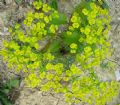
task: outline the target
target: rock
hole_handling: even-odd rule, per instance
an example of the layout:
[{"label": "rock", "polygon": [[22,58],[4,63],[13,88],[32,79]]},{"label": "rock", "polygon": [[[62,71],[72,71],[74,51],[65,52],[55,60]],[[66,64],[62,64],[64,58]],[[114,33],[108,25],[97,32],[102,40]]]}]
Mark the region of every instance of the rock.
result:
[{"label": "rock", "polygon": [[8,32],[8,28],[6,27],[4,27],[4,32]]},{"label": "rock", "polygon": [[120,21],[120,17],[119,17],[116,19]]},{"label": "rock", "polygon": [[82,1],[80,0],[70,0],[70,1],[73,6],[74,7],[75,7]]},{"label": "rock", "polygon": [[3,6],[3,2],[1,0],[0,3],[0,7]]},{"label": "rock", "polygon": [[12,0],[5,0],[6,5],[8,5],[12,3],[14,1]]},{"label": "rock", "polygon": [[64,1],[64,2],[61,0],[59,1],[58,2],[59,5],[58,6],[59,11],[65,13],[66,14],[70,14],[72,12],[73,8],[73,5],[72,7],[71,2]]},{"label": "rock", "polygon": [[0,18],[0,30],[3,29],[4,25],[4,23],[1,17]]},{"label": "rock", "polygon": [[120,70],[116,70],[115,72],[116,80],[119,81],[120,81]]},{"label": "rock", "polygon": [[0,32],[0,35],[3,36],[5,34],[2,32]]},{"label": "rock", "polygon": [[34,0],[24,0],[25,3],[29,3],[31,6]]},{"label": "rock", "polygon": [[[0,17],[2,21],[1,23],[4,23],[3,26],[8,26],[9,20],[11,16],[15,11],[15,8],[17,7],[13,6],[11,7],[10,7],[3,9],[0,10]],[[4,29],[3,28],[3,30],[4,30]]]}]

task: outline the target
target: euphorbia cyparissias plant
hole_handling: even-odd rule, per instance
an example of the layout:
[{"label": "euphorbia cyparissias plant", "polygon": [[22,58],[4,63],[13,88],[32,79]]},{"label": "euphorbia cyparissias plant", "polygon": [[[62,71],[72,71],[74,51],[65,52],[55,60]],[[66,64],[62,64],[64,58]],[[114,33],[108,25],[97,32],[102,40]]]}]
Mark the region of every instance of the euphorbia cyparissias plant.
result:
[{"label": "euphorbia cyparissias plant", "polygon": [[[56,93],[63,93],[67,102],[72,103],[87,103],[91,105],[106,105],[106,103],[111,101],[113,97],[117,95],[120,87],[119,83],[115,81],[109,82],[104,82],[100,81],[95,72],[95,68],[98,67],[103,60],[108,57],[111,56],[111,52],[108,34],[110,27],[109,22],[110,24],[110,18],[108,13],[108,9],[102,7],[94,2],[90,2],[82,1],[72,14],[70,20],[63,14],[52,8],[47,4],[43,3],[40,1],[33,2],[34,10],[27,13],[25,20],[20,24],[16,23],[15,27],[11,27],[9,30],[11,34],[9,40],[10,41],[5,40],[3,41],[4,47],[1,52],[3,59],[7,64],[10,69],[14,69],[18,72],[22,71],[24,74],[26,85],[33,88],[37,87],[44,91],[53,91]],[[42,46],[41,42],[46,40],[46,44]],[[66,29],[61,32],[61,27],[66,27]]]}]

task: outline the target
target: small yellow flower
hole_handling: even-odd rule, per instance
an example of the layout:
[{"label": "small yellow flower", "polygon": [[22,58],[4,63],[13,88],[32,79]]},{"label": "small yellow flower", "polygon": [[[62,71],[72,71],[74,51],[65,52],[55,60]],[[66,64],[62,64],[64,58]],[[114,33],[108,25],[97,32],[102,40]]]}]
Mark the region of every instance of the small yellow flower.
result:
[{"label": "small yellow flower", "polygon": [[104,35],[108,35],[109,31],[108,29],[104,30],[103,33]]},{"label": "small yellow flower", "polygon": [[18,25],[17,23],[15,26],[15,29],[19,29],[20,27],[19,23]]},{"label": "small yellow flower", "polygon": [[49,16],[49,20],[51,21],[52,20],[52,16],[50,14]]},{"label": "small yellow flower", "polygon": [[52,74],[47,74],[46,77],[49,81],[50,80],[55,76]]},{"label": "small yellow flower", "polygon": [[70,46],[71,49],[77,49],[77,44],[76,43],[72,43]]},{"label": "small yellow flower", "polygon": [[103,12],[104,15],[108,15],[108,10],[106,9],[104,9]]},{"label": "small yellow flower", "polygon": [[93,10],[97,8],[95,3],[90,3],[90,6]]},{"label": "small yellow flower", "polygon": [[59,14],[58,11],[54,10],[54,12],[50,15],[55,18],[59,18]]},{"label": "small yellow flower", "polygon": [[98,0],[101,5],[103,2],[103,0]]},{"label": "small yellow flower", "polygon": [[89,13],[88,17],[91,18],[96,18],[96,11],[93,11]]},{"label": "small yellow flower", "polygon": [[33,6],[35,7],[38,3],[36,0],[34,3],[33,1]]},{"label": "small yellow flower", "polygon": [[50,5],[49,7],[48,4],[44,3],[46,4],[43,4],[43,9],[42,7],[43,12],[49,12],[51,9]]},{"label": "small yellow flower", "polygon": [[102,31],[104,28],[103,26],[100,26],[98,29],[96,34],[99,35],[101,35]]},{"label": "small yellow flower", "polygon": [[29,17],[28,22],[32,23],[33,19],[32,17]]},{"label": "small yellow flower", "polygon": [[45,35],[47,35],[47,30],[44,30],[43,33]]},{"label": "small yellow flower", "polygon": [[83,27],[79,29],[81,30],[80,31],[83,33],[85,31]]},{"label": "small yellow flower", "polygon": [[34,3],[33,1],[33,7],[34,5],[35,9],[39,10],[42,6],[42,2],[40,0],[39,2],[35,1]]},{"label": "small yellow flower", "polygon": [[14,30],[10,27],[9,26],[8,30],[11,34],[13,31]]},{"label": "small yellow flower", "polygon": [[29,74],[28,79],[31,80],[35,78],[36,78],[36,74],[32,73],[33,74]]},{"label": "small yellow flower", "polygon": [[52,24],[49,29],[50,29],[50,31],[51,33],[55,33],[58,28],[58,26]]},{"label": "small yellow flower", "polygon": [[45,72],[41,72],[39,77],[42,79],[44,79],[46,75],[46,73]]},{"label": "small yellow flower", "polygon": [[26,73],[29,71],[27,69],[23,69],[23,72]]},{"label": "small yellow flower", "polygon": [[91,27],[87,26],[86,25],[84,33],[87,35],[90,33],[90,28]]},{"label": "small yellow flower", "polygon": [[103,22],[99,19],[96,19],[96,25],[101,26],[102,26]]},{"label": "small yellow flower", "polygon": [[88,15],[88,10],[84,8],[82,11],[82,12],[84,15]]},{"label": "small yellow flower", "polygon": [[46,53],[45,55],[46,59],[51,60],[49,61],[54,60],[55,57],[53,57],[55,56],[50,53]]},{"label": "small yellow flower", "polygon": [[35,15],[35,18],[39,19],[39,13],[35,13],[34,17]]},{"label": "small yellow flower", "polygon": [[72,74],[71,70],[66,70],[66,76],[72,77],[71,76]]},{"label": "small yellow flower", "polygon": [[92,51],[91,47],[89,46],[88,46],[84,48],[84,50],[86,53]]},{"label": "small yellow flower", "polygon": [[54,81],[59,81],[61,78],[60,77],[56,75],[54,78]]},{"label": "small yellow flower", "polygon": [[93,44],[95,41],[96,40],[92,37],[90,36],[86,38],[86,42],[89,44]]},{"label": "small yellow flower", "polygon": [[27,13],[27,17],[33,17],[34,15],[32,11],[31,11]]},{"label": "small yellow flower", "polygon": [[36,29],[40,29],[40,27],[41,23],[39,21],[36,25]]},{"label": "small yellow flower", "polygon": [[9,43],[5,40],[4,39],[3,43],[5,47],[8,47],[9,45]]},{"label": "small yellow flower", "polygon": [[69,26],[69,30],[72,31],[74,31],[74,28],[71,26]]},{"label": "small yellow flower", "polygon": [[67,30],[67,35],[72,35],[72,32],[68,31]]},{"label": "small yellow flower", "polygon": [[45,15],[44,20],[46,23],[49,23],[49,18],[50,17],[46,16]]},{"label": "small yellow flower", "polygon": [[54,69],[54,67],[51,63],[47,63],[46,68],[48,70]]},{"label": "small yellow flower", "polygon": [[64,82],[65,81],[69,81],[69,77],[63,77]]},{"label": "small yellow flower", "polygon": [[43,19],[42,18],[44,17],[44,13],[39,13],[39,18]]},{"label": "small yellow flower", "polygon": [[71,19],[71,23],[72,21],[73,23],[78,21],[78,17],[73,15]]},{"label": "small yellow flower", "polygon": [[95,19],[90,19],[88,20],[90,25],[96,24],[95,23]]},{"label": "small yellow flower", "polygon": [[80,26],[79,23],[74,23],[72,24],[73,28],[78,28]]},{"label": "small yellow flower", "polygon": [[37,43],[35,43],[34,47],[37,49],[41,48],[39,47],[41,46]]},{"label": "small yellow flower", "polygon": [[49,11],[53,9],[48,5],[48,9]]},{"label": "small yellow flower", "polygon": [[41,28],[45,28],[45,23],[41,22],[40,26]]},{"label": "small yellow flower", "polygon": [[83,42],[84,40],[83,36],[82,38],[81,36],[79,39],[79,42]]}]

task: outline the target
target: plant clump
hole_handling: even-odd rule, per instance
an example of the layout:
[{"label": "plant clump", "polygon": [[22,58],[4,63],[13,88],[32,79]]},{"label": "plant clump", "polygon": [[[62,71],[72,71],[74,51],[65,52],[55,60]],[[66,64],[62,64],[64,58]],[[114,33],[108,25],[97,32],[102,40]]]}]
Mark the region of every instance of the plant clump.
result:
[{"label": "plant clump", "polygon": [[[119,83],[115,81],[107,82],[100,81],[94,69],[99,66],[104,59],[111,56],[111,51],[108,33],[110,29],[110,19],[107,8],[102,8],[100,4],[90,1],[82,1],[78,7],[76,7],[69,20],[64,14],[60,13],[47,4],[40,1],[33,2],[34,10],[27,13],[25,20],[20,24],[16,23],[14,27],[9,29],[11,34],[9,40],[9,41],[4,40],[4,47],[1,52],[2,55],[7,64],[10,69],[16,69],[16,73],[22,71],[24,74],[26,85],[33,88],[37,87],[44,91],[53,91],[56,93],[63,93],[67,102],[71,103],[77,103],[81,102],[83,103],[87,103],[91,105],[106,105],[106,103],[110,102],[114,96],[117,96],[120,87]],[[67,29],[60,33],[59,31],[61,26],[64,26],[67,25]],[[44,46],[39,43],[43,40],[47,40],[47,44]]]}]

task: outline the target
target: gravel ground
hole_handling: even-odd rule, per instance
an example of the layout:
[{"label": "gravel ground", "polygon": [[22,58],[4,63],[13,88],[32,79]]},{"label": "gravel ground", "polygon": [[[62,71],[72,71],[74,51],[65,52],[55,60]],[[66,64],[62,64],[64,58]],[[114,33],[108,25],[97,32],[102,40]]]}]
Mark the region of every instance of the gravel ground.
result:
[{"label": "gravel ground", "polygon": [[[115,70],[120,70],[120,32],[120,0],[107,0],[108,4],[110,8],[111,22],[111,28],[112,26],[110,33],[109,32],[112,48],[113,46],[114,52],[113,56],[110,60],[110,61],[115,62],[116,66],[112,72],[107,71],[105,72],[100,72],[100,78],[101,78],[105,80],[112,80],[116,79],[115,76]],[[23,88],[21,88],[21,93],[19,97],[16,101],[15,105],[68,105],[64,100],[62,94],[54,95],[49,93],[43,93],[40,91],[36,89],[32,89],[25,87]],[[9,35],[9,34],[7,30],[7,23],[11,24],[13,23],[10,23],[15,21],[21,17],[28,11],[29,11],[29,8],[19,6],[19,9],[17,9],[18,7],[13,0],[6,0],[6,6],[3,5],[2,1],[0,1],[0,49],[2,46],[1,40]],[[82,0],[66,0],[65,2],[61,2],[64,0],[59,0],[59,10],[68,14],[69,17],[69,15],[73,9],[75,5],[76,5]],[[1,75],[3,79],[3,81],[5,77],[11,77],[15,74],[11,73],[9,73],[3,61],[0,58],[0,77]],[[108,105],[116,105],[116,103],[120,103],[120,97],[118,97],[112,100],[114,101]],[[14,21],[9,22],[8,17],[12,16],[16,17]],[[26,2],[31,2],[31,4],[33,0],[26,0]],[[23,87],[25,83],[21,83],[21,87]]]}]

